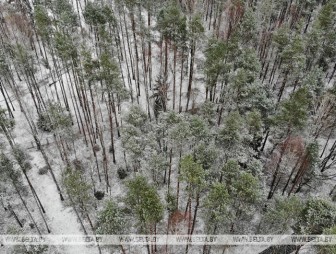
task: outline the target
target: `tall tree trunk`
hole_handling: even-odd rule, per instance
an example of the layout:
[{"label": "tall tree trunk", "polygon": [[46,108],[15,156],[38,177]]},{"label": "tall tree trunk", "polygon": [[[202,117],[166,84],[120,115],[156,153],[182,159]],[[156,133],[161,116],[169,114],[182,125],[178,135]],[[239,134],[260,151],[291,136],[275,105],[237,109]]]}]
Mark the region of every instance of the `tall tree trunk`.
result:
[{"label": "tall tree trunk", "polygon": [[189,73],[189,80],[188,85],[187,98],[186,111],[188,111],[188,107],[191,94],[193,78],[194,66],[194,58],[196,46],[194,41],[193,43],[192,41],[191,52],[190,68]]},{"label": "tall tree trunk", "polygon": [[9,203],[8,204],[8,208],[11,213],[14,217],[16,221],[22,229],[23,227],[23,225],[15,212]]},{"label": "tall tree trunk", "polygon": [[39,235],[41,235],[41,232],[36,222],[28,208],[20,192],[16,183],[15,184],[15,180],[11,179],[16,192],[18,195],[21,201],[24,206],[25,210],[26,210],[30,219],[34,225]]}]

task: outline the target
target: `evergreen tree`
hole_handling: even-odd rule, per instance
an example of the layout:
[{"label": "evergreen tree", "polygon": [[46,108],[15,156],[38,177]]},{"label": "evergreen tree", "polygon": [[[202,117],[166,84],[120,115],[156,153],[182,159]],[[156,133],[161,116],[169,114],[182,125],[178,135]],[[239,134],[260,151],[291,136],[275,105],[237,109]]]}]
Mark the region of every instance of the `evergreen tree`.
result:
[{"label": "evergreen tree", "polygon": [[[24,192],[24,188],[21,180],[21,176],[19,172],[14,168],[14,164],[3,152],[0,156],[0,176],[2,184],[7,183],[11,184],[14,188],[16,194],[18,195],[21,202],[24,207],[33,226],[37,231],[39,235],[41,235],[41,231],[28,206],[27,205],[26,200],[25,202],[23,194]],[[15,216],[18,222],[19,220],[15,214]],[[20,224],[22,228],[22,224],[20,223]]]},{"label": "evergreen tree", "polygon": [[139,223],[140,228],[140,232],[151,233],[156,233],[156,224],[160,222],[163,218],[163,205],[155,187],[151,186],[143,176],[137,176],[137,177],[129,181],[127,185],[128,191],[126,197],[126,202],[130,207],[131,211],[136,215]]},{"label": "evergreen tree", "polygon": [[287,127],[287,132],[298,130],[304,128],[308,117],[310,102],[307,88],[301,88],[295,92],[292,96],[283,103],[280,111],[276,118],[278,123]]},{"label": "evergreen tree", "polygon": [[[335,254],[336,252],[336,246],[334,245],[320,245],[315,247],[317,250],[319,254]],[[323,232],[324,235],[334,235],[336,232],[335,226],[332,227],[328,229],[325,229]]]},{"label": "evergreen tree", "polygon": [[232,215],[230,209],[232,201],[228,192],[228,189],[224,183],[215,182],[211,186],[208,194],[204,203],[206,208],[204,217],[206,221],[206,232],[210,234],[216,234],[222,230],[226,227]]},{"label": "evergreen tree", "polygon": [[10,144],[12,147],[13,143],[13,139],[11,133],[15,125],[15,120],[8,117],[5,110],[1,108],[0,109],[0,124],[1,132],[3,133]]},{"label": "evergreen tree", "polygon": [[[192,234],[194,230],[195,225],[201,196],[200,197],[201,193],[205,186],[205,172],[200,163],[194,161],[192,155],[187,155],[181,159],[180,164],[180,176],[181,180],[187,184],[186,189],[187,194],[188,192],[188,202],[186,207],[186,213],[189,212],[188,234]],[[191,207],[192,199],[195,199],[196,204],[195,205],[193,218],[193,222],[191,224]]]},{"label": "evergreen tree", "polygon": [[321,234],[324,230],[334,226],[336,222],[336,212],[335,214],[336,209],[335,205],[331,202],[327,200],[315,198],[311,198],[305,205],[300,214],[297,223],[293,227],[295,234]]},{"label": "evergreen tree", "polygon": [[[189,75],[188,86],[187,95],[186,112],[188,109],[188,107],[192,91],[192,87],[194,72],[194,65],[196,50],[197,42],[200,38],[204,32],[204,27],[203,27],[200,15],[194,15],[189,22],[188,26],[189,30],[190,46],[190,60]],[[194,105],[191,107],[194,108]]]},{"label": "evergreen tree", "polygon": [[[224,231],[232,217],[233,216],[230,210],[231,204],[232,206],[232,201],[228,192],[226,185],[222,183],[216,182],[211,185],[211,186],[208,194],[204,203],[205,209],[204,213],[204,217],[206,224],[205,228],[205,232],[209,234],[216,234],[222,231]],[[203,250],[204,253],[210,253],[211,246],[204,245]]]},{"label": "evergreen tree", "polygon": [[[96,232],[99,234],[106,235],[118,235],[123,234],[126,232],[125,225],[127,225],[127,222],[125,217],[121,209],[112,201],[108,201],[105,205],[104,209],[99,213],[97,220]],[[122,245],[120,245],[120,247],[123,253],[125,253],[125,251]]]},{"label": "evergreen tree", "polygon": [[[91,218],[90,213],[92,209],[92,197],[90,194],[91,187],[85,180],[79,171],[76,171],[70,168],[66,168],[66,169],[63,175],[63,183],[69,197],[70,203],[73,207],[76,213],[78,209],[82,216],[86,218],[90,225],[93,234],[97,233],[96,232],[93,222]],[[82,225],[83,229],[85,230],[83,223]],[[81,222],[81,219],[78,215],[78,217]],[[98,245],[99,251],[100,249]]]},{"label": "evergreen tree", "polygon": [[227,44],[219,40],[214,39],[210,39],[207,47],[205,53],[206,58],[205,65],[206,82],[207,94],[208,96],[208,90],[210,90],[210,94],[209,96],[210,101],[214,101],[214,94],[217,86],[217,82],[221,81],[223,82],[227,82],[227,77],[230,70],[230,64],[226,62],[227,56],[229,53]]},{"label": "evergreen tree", "polygon": [[302,201],[296,197],[291,197],[289,198],[276,198],[274,202],[270,206],[267,206],[266,212],[263,216],[259,228],[259,232],[266,232],[272,234],[283,234],[288,232],[297,220],[303,208]]}]

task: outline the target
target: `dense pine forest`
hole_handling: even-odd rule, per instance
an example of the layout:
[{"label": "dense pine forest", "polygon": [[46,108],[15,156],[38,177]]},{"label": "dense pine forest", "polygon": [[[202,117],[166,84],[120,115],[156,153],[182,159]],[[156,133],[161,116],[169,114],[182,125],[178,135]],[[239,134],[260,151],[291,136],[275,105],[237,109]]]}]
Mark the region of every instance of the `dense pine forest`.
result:
[{"label": "dense pine forest", "polygon": [[[336,51],[336,0],[76,0],[0,0],[0,234],[80,234],[84,235],[115,234],[336,234]],[[272,252],[269,246],[246,248],[234,246],[81,246],[11,246],[1,245],[0,253],[81,253],[149,253],[291,253],[281,248]],[[336,254],[336,246],[311,246],[306,253],[298,246],[293,253]]]}]

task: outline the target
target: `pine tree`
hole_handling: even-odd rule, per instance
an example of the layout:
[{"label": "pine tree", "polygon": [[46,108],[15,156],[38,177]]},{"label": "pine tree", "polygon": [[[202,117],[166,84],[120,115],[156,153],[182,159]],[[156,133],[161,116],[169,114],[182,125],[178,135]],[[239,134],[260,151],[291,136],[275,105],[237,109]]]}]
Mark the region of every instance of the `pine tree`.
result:
[{"label": "pine tree", "polygon": [[9,183],[14,187],[15,192],[19,197],[21,202],[25,209],[32,224],[33,224],[39,235],[41,235],[41,231],[36,221],[33,216],[24,199],[23,194],[24,192],[20,173],[16,170],[15,170],[13,162],[4,154],[2,153],[0,156],[0,172],[1,182],[6,183],[10,182]]},{"label": "pine tree", "polygon": [[[192,87],[194,72],[194,65],[196,50],[197,42],[204,32],[204,28],[202,24],[201,17],[198,15],[194,15],[189,22],[188,27],[190,39],[190,58],[189,75],[188,86],[187,95],[186,112],[188,109],[190,98],[192,91]],[[194,104],[193,103],[192,108],[194,108]]]},{"label": "pine tree", "polygon": [[336,209],[335,205],[331,202],[324,199],[313,198],[307,201],[300,214],[297,223],[293,227],[295,234],[321,234],[324,230],[329,228],[335,225],[336,221],[336,212],[335,214]]},{"label": "pine tree", "polygon": [[288,134],[292,131],[299,130],[305,127],[306,121],[307,121],[310,103],[309,96],[307,88],[301,88],[294,93],[293,93],[291,97],[284,102],[279,113],[276,117],[276,121],[281,125],[284,125],[287,129]]},{"label": "pine tree", "polygon": [[244,135],[246,132],[245,126],[245,121],[240,114],[236,111],[228,113],[230,114],[225,118],[225,122],[224,127],[220,127],[218,130],[218,135],[216,139],[216,143],[225,150],[221,155],[223,160],[226,161],[230,158],[235,158],[239,154],[243,154],[249,152],[245,148],[244,143],[249,136]]},{"label": "pine tree", "polygon": [[58,1],[52,1],[52,10],[56,17],[55,21],[56,24],[64,33],[69,34],[74,30],[74,28],[80,24],[78,18],[73,9],[73,7],[69,2],[68,0],[62,0]]},{"label": "pine tree", "polygon": [[[336,252],[336,246],[334,245],[320,245],[322,246],[317,246],[314,248],[318,249],[318,253],[322,254],[326,254],[330,253],[331,254],[335,254]],[[336,230],[334,225],[333,227],[326,229],[323,232],[324,235],[332,235],[336,233]]]},{"label": "pine tree", "polygon": [[224,175],[224,179],[228,177],[225,182],[228,187],[228,192],[232,199],[232,206],[234,211],[232,214],[231,224],[229,229],[231,233],[236,232],[244,232],[246,229],[244,221],[250,219],[260,199],[260,186],[259,179],[248,172],[241,172],[237,171],[233,174],[228,172],[227,176]]},{"label": "pine tree", "polygon": [[206,90],[207,88],[206,96],[208,97],[209,92],[209,100],[214,102],[215,98],[216,86],[219,81],[227,83],[227,76],[231,66],[227,62],[228,49],[228,45],[222,41],[214,39],[210,39],[207,47],[205,52],[206,58],[205,64],[206,84]]},{"label": "pine tree", "polygon": [[[232,201],[228,192],[226,185],[222,183],[216,182],[211,185],[211,186],[208,194],[204,203],[205,208],[206,208],[204,217],[205,217],[206,226],[205,227],[205,232],[209,234],[216,234],[221,231],[226,227],[227,227],[230,220],[231,215],[230,209]],[[210,252],[212,246],[203,245],[203,253],[210,253]]]},{"label": "pine tree", "polygon": [[274,202],[270,205],[267,205],[266,212],[263,216],[259,226],[259,232],[266,232],[272,234],[283,234],[289,231],[294,224],[298,219],[303,207],[302,201],[296,197],[291,197],[289,198],[276,198]]},{"label": "pine tree", "polygon": [[278,103],[281,99],[285,90],[286,85],[289,78],[292,78],[294,86],[303,75],[301,71],[305,67],[306,59],[304,53],[304,47],[302,38],[296,35],[290,43],[283,50],[280,55],[281,66],[283,74],[284,74],[282,83],[279,89],[278,98]]},{"label": "pine tree", "polygon": [[230,219],[231,214],[230,209],[232,201],[228,191],[227,187],[224,183],[215,182],[211,186],[208,194],[204,203],[206,208],[204,216],[206,220],[206,232],[210,234],[216,234],[222,230],[226,226]]},{"label": "pine tree", "polygon": [[[191,155],[187,155],[181,159],[180,164],[180,176],[181,180],[187,184],[186,189],[187,194],[188,192],[188,199],[185,214],[189,213],[188,235],[193,233],[195,226],[201,195],[201,193],[205,186],[205,172],[200,163],[194,161],[193,157]],[[193,198],[195,201],[194,214],[195,215],[191,216],[191,205]],[[193,222],[191,222],[191,218],[193,218]]]},{"label": "pine tree", "polygon": [[167,170],[169,166],[169,164],[163,154],[159,153],[161,154],[152,154],[148,162],[148,168],[150,171],[152,176],[153,182],[158,183],[156,184],[166,183],[167,174]]},{"label": "pine tree", "polygon": [[67,114],[66,110],[56,103],[49,103],[46,110],[40,114],[37,123],[37,127],[40,129],[48,132],[53,131],[64,131],[64,129],[69,128],[72,124],[72,122],[71,115]]},{"label": "pine tree", "polygon": [[1,131],[5,136],[11,146],[13,146],[14,142],[11,132],[13,129],[15,125],[15,121],[7,116],[6,112],[4,109],[0,108],[0,125]]},{"label": "pine tree", "polygon": [[140,228],[140,232],[156,234],[156,226],[163,218],[163,205],[157,192],[154,186],[150,185],[147,181],[144,176],[137,176],[137,177],[129,181],[127,185],[128,189],[125,202],[129,205],[132,212],[137,218]]},{"label": "pine tree", "polygon": [[[104,235],[119,235],[125,233],[125,225],[127,225],[126,219],[121,210],[113,201],[108,201],[105,205],[104,209],[99,213],[97,220],[96,233]],[[126,253],[122,245],[119,246],[124,254]]]},{"label": "pine tree", "polygon": [[173,41],[177,46],[186,39],[184,39],[186,32],[186,19],[180,10],[178,6],[174,5],[170,5],[160,11],[157,20],[157,26],[161,32],[162,36],[165,41],[165,57],[164,74],[163,72],[164,79],[167,79],[168,71],[168,42]]},{"label": "pine tree", "polygon": [[[63,185],[67,192],[70,201],[70,205],[72,205],[76,213],[78,212],[88,221],[92,231],[94,235],[96,232],[93,222],[91,218],[90,213],[92,209],[92,197],[90,194],[91,187],[85,180],[81,172],[67,167],[63,175]],[[81,223],[82,221],[78,214],[77,215]],[[82,223],[82,228],[85,230],[85,226]],[[100,252],[100,248],[98,244],[98,248]]]}]

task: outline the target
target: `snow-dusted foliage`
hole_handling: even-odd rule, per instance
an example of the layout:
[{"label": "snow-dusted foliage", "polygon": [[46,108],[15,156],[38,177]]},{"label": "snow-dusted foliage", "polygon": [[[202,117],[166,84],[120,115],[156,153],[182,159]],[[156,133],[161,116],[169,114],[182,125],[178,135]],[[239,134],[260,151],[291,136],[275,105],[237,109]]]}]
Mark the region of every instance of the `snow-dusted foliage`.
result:
[{"label": "snow-dusted foliage", "polygon": [[[336,88],[335,84],[336,64],[336,1],[262,0],[253,1],[231,0],[226,1],[196,0],[165,1],[157,0],[84,0],[0,1],[0,231],[0,235],[9,233],[40,234],[166,234],[329,234],[334,233],[336,189],[335,177],[336,155]],[[97,246],[0,246],[0,252],[17,253],[149,253],[211,253],[227,251],[244,253],[247,249],[229,246],[195,246],[188,244],[184,246]],[[334,248],[315,247],[316,253],[334,253]],[[250,254],[258,250],[248,249]]]}]

